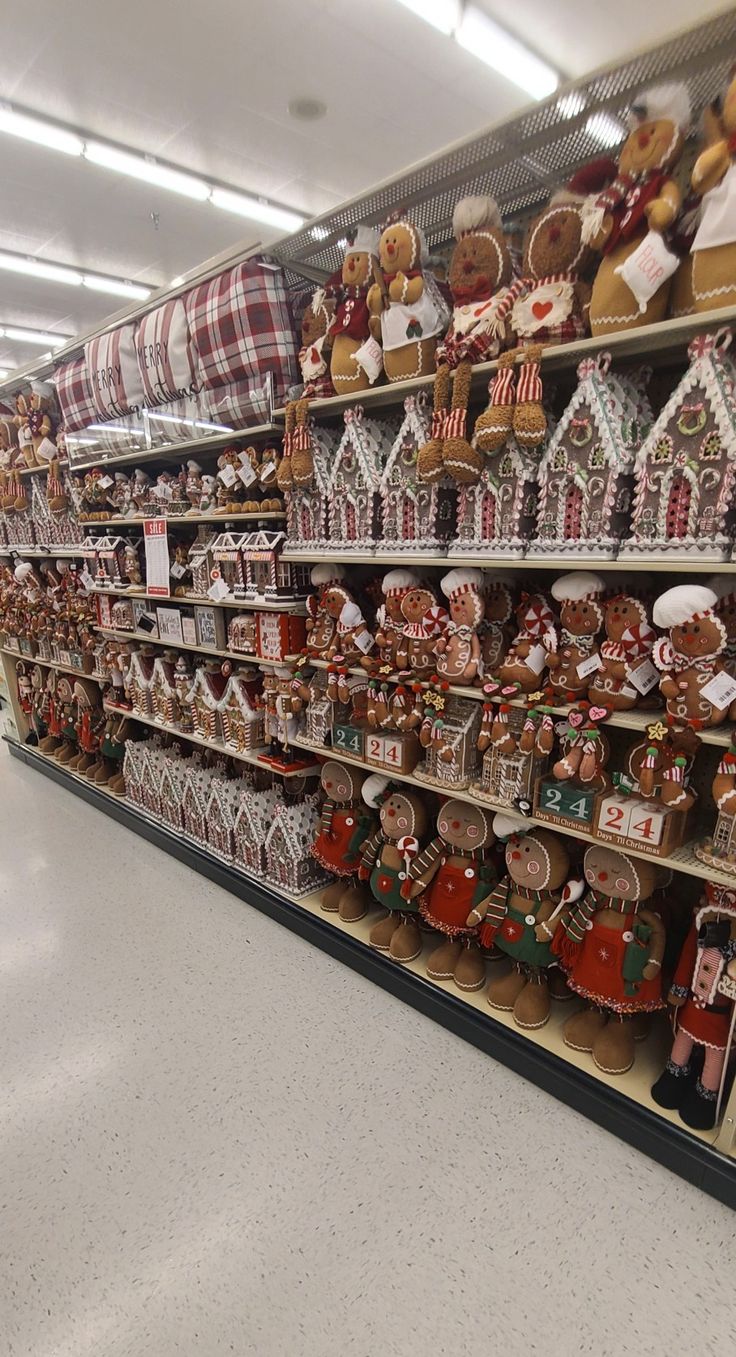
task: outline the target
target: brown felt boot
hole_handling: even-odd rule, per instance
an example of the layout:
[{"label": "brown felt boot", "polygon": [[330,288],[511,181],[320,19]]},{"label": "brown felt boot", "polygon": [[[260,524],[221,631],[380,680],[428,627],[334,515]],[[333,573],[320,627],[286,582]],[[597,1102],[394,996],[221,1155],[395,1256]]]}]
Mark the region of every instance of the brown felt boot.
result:
[{"label": "brown felt boot", "polygon": [[98,757],[85,771],[85,776],[88,781],[93,782],[104,765],[103,760]]},{"label": "brown felt boot", "polygon": [[391,912],[372,926],[369,935],[369,945],[377,950],[388,951],[394,934],[400,925],[400,916]]},{"label": "brown felt boot", "polygon": [[563,971],[558,966],[551,966],[547,972],[547,979],[548,987],[551,998],[558,1002],[570,1002],[574,996],[574,992],[568,987],[566,978]]},{"label": "brown felt boot", "polygon": [[515,966],[511,972],[497,979],[493,979],[489,986],[487,998],[490,1006],[501,1011],[509,1012],[513,1010],[517,999],[527,984],[527,979],[524,973]]},{"label": "brown felt boot", "polygon": [[563,1028],[563,1039],[566,1045],[576,1050],[587,1052],[592,1051],[595,1042],[605,1028],[607,1020],[606,1016],[597,1009],[590,1007],[580,1012],[573,1014],[566,1022]]},{"label": "brown felt boot", "polygon": [[415,920],[404,918],[392,936],[389,949],[389,953],[392,959],[402,964],[407,963],[415,959],[420,955],[422,946],[420,930]]},{"label": "brown felt boot", "polygon": [[623,1074],[631,1068],[634,1062],[635,1050],[635,1041],[634,1030],[631,1022],[625,1019],[612,1019],[595,1039],[592,1050],[595,1065],[604,1072],[613,1075]]},{"label": "brown felt boot", "polygon": [[340,919],[345,922],[355,922],[361,919],[368,913],[369,905],[374,898],[369,890],[364,884],[354,881],[343,891],[340,899],[338,909]]},{"label": "brown felt boot", "polygon": [[111,767],[107,762],[103,760],[98,771],[96,773],[94,777],[94,781],[96,785],[107,785],[111,775]]},{"label": "brown felt boot", "polygon": [[343,880],[338,879],[323,890],[320,902],[320,908],[326,912],[338,912],[341,897],[345,890],[345,884]]},{"label": "brown felt boot", "polygon": [[38,747],[40,751],[48,756],[53,754],[60,746],[60,742],[56,737],[48,735],[41,740],[40,739]]},{"label": "brown felt boot", "polygon": [[454,982],[458,988],[465,992],[475,992],[484,986],[486,977],[485,968],[485,963],[482,953],[476,944],[472,943],[464,945],[454,969],[453,976]]},{"label": "brown felt boot", "polygon": [[447,980],[452,979],[462,948],[462,943],[458,940],[447,940],[432,951],[427,963],[427,975],[431,978],[437,980]]},{"label": "brown felt boot", "polygon": [[108,788],[114,795],[122,797],[126,796],[126,789],[125,780],[122,773],[116,776],[111,778],[108,783]]},{"label": "brown felt boot", "polygon": [[537,976],[529,980],[519,995],[514,1005],[513,1012],[514,1021],[520,1027],[526,1029],[533,1029],[540,1028],[546,1024],[549,1018],[551,1009],[551,1002],[547,982],[545,976]]}]

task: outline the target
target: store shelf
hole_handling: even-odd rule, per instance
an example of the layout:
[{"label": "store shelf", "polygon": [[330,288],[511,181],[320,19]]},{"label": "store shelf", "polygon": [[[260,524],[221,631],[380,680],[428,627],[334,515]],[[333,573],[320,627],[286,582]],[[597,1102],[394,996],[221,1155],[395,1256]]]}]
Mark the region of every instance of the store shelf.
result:
[{"label": "store shelf", "polygon": [[[47,475],[49,470],[48,463],[40,466],[36,466],[19,468],[13,468],[14,473],[22,478],[40,474]],[[68,461],[62,461],[60,464],[60,471],[63,474],[70,470]]]},{"label": "store shelf", "polygon": [[304,600],[288,599],[269,601],[263,600],[259,601],[228,599],[214,600],[207,596],[174,595],[164,596],[133,587],[122,589],[91,587],[86,591],[91,594],[102,594],[117,598],[126,597],[149,600],[164,605],[173,603],[212,606],[237,609],[241,611],[269,611],[298,616],[306,616],[306,605]]},{"label": "store shelf", "polygon": [[[307,776],[311,772],[318,772],[320,766],[316,760],[313,764],[291,771],[283,771],[276,769],[255,754],[235,751],[231,748],[216,741],[208,740],[195,734],[183,731],[177,726],[160,722],[153,718],[141,715],[129,709],[119,707],[105,702],[102,707],[108,713],[127,717],[132,720],[206,749],[229,757],[238,762],[246,763],[279,777],[287,778]],[[261,752],[266,752],[265,746]]]},{"label": "store shelf", "polygon": [[5,736],[10,754],[227,890],[438,1023],[729,1206],[736,1207],[736,1161],[731,1155],[733,1132],[731,1117],[725,1118],[721,1129],[706,1133],[689,1132],[675,1115],[654,1105],[648,1090],[662,1067],[669,1039],[665,1024],[638,1047],[634,1069],[620,1079],[601,1074],[588,1057],[564,1047],[560,1028],[572,1009],[556,1003],[548,1026],[533,1033],[516,1028],[510,1016],[489,1009],[483,992],[464,995],[451,984],[432,981],[425,974],[426,955],[403,967],[367,945],[368,932],[379,913],[372,913],[357,923],[348,924],[319,908],[319,893],[297,899],[219,858],[128,803],[60,766],[37,750]]},{"label": "store shelf", "polygon": [[271,660],[241,652],[178,642],[166,641],[143,632],[133,631],[113,630],[94,625],[93,630],[104,637],[121,641],[136,641],[157,646],[167,650],[180,650],[196,653],[204,657],[213,655],[231,660],[266,668],[277,668],[288,662],[287,660]]},{"label": "store shelf", "polygon": [[221,524],[224,530],[231,522],[242,522],[256,524],[261,522],[285,520],[286,514],[282,511],[266,511],[262,512],[183,515],[158,515],[123,517],[114,517],[92,520],[79,520],[81,526],[101,530],[111,527],[141,527],[146,521],[165,521],[168,527],[195,527],[201,523]]},{"label": "store shelf", "polygon": [[447,555],[385,550],[355,551],[349,548],[335,549],[316,546],[312,548],[292,547],[286,544],[283,554],[283,560],[298,562],[336,561],[350,564],[368,564],[380,567],[401,566],[448,569],[458,567],[476,567],[491,572],[494,576],[528,570],[543,572],[556,571],[591,570],[603,575],[613,572],[637,573],[704,574],[736,573],[736,562],[714,562],[693,557],[667,560],[649,559],[645,556],[609,560],[578,555],[543,558],[516,558],[491,555]]},{"label": "store shelf", "polygon": [[243,441],[247,443],[280,436],[283,431],[274,423],[264,423],[250,428],[238,429],[228,429],[221,433],[143,449],[127,449],[116,452],[102,449],[95,459],[75,460],[70,468],[74,473],[100,467],[117,467],[134,463],[137,467],[156,462],[177,463],[187,459],[196,452],[203,457],[210,453],[219,454],[222,448],[236,442]]},{"label": "store shelf", "polygon": [[80,669],[36,656],[27,656],[18,651],[6,648],[1,648],[0,653],[14,660],[21,660],[25,663],[42,666],[59,672],[81,678],[88,679],[102,686],[110,681],[109,680]]},{"label": "store shelf", "polygon": [[46,546],[11,546],[0,548],[0,556],[20,556],[24,558],[57,558],[61,559],[68,558],[81,558],[83,551],[81,544],[77,546],[66,546],[62,547]]}]

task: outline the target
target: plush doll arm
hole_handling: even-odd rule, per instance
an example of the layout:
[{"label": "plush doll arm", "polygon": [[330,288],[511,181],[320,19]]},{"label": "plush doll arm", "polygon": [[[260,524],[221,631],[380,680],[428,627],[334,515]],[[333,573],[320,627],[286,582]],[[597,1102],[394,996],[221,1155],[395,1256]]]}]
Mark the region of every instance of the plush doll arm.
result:
[{"label": "plush doll arm", "polygon": [[366,297],[366,301],[368,309],[372,318],[379,318],[384,310],[384,305],[383,294],[380,285],[375,281],[368,290]]},{"label": "plush doll arm", "polygon": [[664,674],[659,682],[660,691],[664,697],[668,699],[677,697],[680,693],[680,689],[678,683],[671,674]]},{"label": "plush doll arm", "polygon": [[591,285],[584,281],[579,281],[574,284],[573,292],[575,308],[582,317],[586,320],[589,309],[592,292]]},{"label": "plush doll arm", "polygon": [[649,952],[649,959],[642,972],[643,980],[653,980],[660,974],[666,939],[665,927],[659,915],[648,909],[639,911],[639,918],[652,929]]},{"label": "plush doll arm", "polygon": [[405,900],[413,899],[427,887],[439,870],[442,854],[445,847],[444,841],[438,835],[415,859],[411,866],[407,878],[402,884],[400,893]]},{"label": "plush doll arm", "polygon": [[702,195],[717,185],[725,175],[731,163],[731,155],[727,139],[723,139],[706,148],[697,158],[692,172],[691,183],[694,191]]},{"label": "plush doll arm", "polygon": [[604,213],[599,226],[593,232],[587,242],[594,251],[599,252],[603,250],[613,230],[614,224],[614,217],[609,213]]},{"label": "plush doll arm", "polygon": [[361,881],[367,881],[375,864],[383,838],[381,830],[377,828],[373,834],[364,841],[361,847],[362,856],[358,871],[358,876]]},{"label": "plush doll arm", "polygon": [[655,230],[661,232],[669,228],[678,213],[681,203],[681,196],[675,180],[667,180],[663,186],[659,196],[645,206],[645,212],[650,227]]}]

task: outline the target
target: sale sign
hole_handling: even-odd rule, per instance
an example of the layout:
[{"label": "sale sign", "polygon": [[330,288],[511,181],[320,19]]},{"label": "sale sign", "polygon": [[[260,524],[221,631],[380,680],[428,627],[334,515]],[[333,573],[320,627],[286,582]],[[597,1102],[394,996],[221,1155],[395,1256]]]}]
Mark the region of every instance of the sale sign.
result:
[{"label": "sale sign", "polygon": [[170,569],[166,518],[155,518],[144,520],[144,534],[146,565],[146,586],[148,594],[159,597],[170,597]]}]

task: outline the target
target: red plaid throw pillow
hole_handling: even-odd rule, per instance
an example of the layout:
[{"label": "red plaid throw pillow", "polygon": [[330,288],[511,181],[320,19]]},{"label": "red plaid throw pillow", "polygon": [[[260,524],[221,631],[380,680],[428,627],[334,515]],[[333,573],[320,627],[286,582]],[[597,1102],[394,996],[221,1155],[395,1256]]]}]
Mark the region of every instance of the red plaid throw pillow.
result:
[{"label": "red plaid throw pillow", "polygon": [[85,357],[97,419],[102,420],[118,419],[144,404],[144,390],[138,367],[135,337],[137,328],[133,323],[121,326],[90,341],[85,346]]},{"label": "red plaid throw pillow", "polygon": [[61,418],[65,431],[70,433],[79,432],[98,419],[88,375],[84,357],[58,365],[53,376]]},{"label": "red plaid throw pillow", "polygon": [[263,384],[268,372],[273,375],[276,396],[281,396],[288,386],[299,380],[297,356],[298,348],[291,319],[282,273],[264,268],[258,258],[251,258],[192,290],[185,299],[192,345],[196,355],[199,379],[207,388],[244,382]]},{"label": "red plaid throw pillow", "polygon": [[197,389],[194,355],[191,350],[185,305],[183,299],[175,299],[165,303],[142,318],[138,325],[136,336],[136,346],[139,370],[147,405],[154,406],[196,393]]}]

